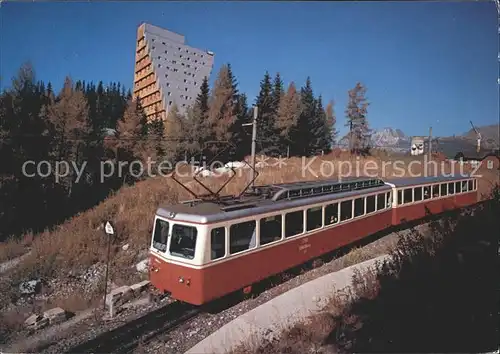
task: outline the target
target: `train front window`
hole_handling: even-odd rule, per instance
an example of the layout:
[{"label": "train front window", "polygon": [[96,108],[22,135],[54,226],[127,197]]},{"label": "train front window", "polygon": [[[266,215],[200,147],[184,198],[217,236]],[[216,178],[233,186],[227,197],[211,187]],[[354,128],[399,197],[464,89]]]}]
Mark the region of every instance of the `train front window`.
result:
[{"label": "train front window", "polygon": [[171,255],[177,256],[189,259],[193,259],[195,254],[195,250],[197,235],[197,231],[196,227],[176,224],[173,224],[172,230],[170,246],[169,250]]},{"label": "train front window", "polygon": [[158,218],[156,221],[154,231],[152,246],[156,249],[160,251],[165,252],[167,247],[167,243],[169,230],[169,224],[168,222]]}]

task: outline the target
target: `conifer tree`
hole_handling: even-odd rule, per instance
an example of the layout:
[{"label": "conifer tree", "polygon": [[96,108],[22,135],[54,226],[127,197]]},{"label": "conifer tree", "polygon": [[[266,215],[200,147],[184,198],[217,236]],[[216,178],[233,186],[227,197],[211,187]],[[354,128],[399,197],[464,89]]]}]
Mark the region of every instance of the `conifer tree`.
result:
[{"label": "conifer tree", "polygon": [[[166,130],[165,125],[165,121],[156,113],[154,119],[147,123],[147,147],[146,149],[152,160],[156,160],[165,157],[166,154],[165,141],[166,136],[165,135]],[[141,114],[145,116],[145,113],[140,106]],[[144,121],[147,118],[143,118]]]},{"label": "conifer tree", "polygon": [[275,116],[275,120],[276,122],[276,117],[279,109],[280,101],[284,94],[283,82],[281,78],[280,73],[277,73],[275,77],[273,82],[272,97],[272,108]]},{"label": "conifer tree", "polygon": [[[123,161],[131,162],[134,160],[140,160],[144,161],[148,149],[146,132],[147,134],[147,122],[146,117],[141,108],[140,101],[133,99],[127,103],[127,107],[121,120],[119,120],[117,125],[118,143],[118,160]],[[126,180],[128,176],[124,176],[124,181]]]},{"label": "conifer tree", "polygon": [[256,100],[256,104],[258,108],[257,125],[257,143],[262,154],[272,155],[277,153],[278,148],[277,144],[275,126],[275,116],[273,102],[273,88],[271,78],[267,70],[262,81],[261,81],[259,94]]},{"label": "conifer tree", "polygon": [[331,135],[332,133],[331,126],[322,102],[322,96],[320,95],[316,101],[316,110],[315,117],[318,127],[317,134],[318,135],[314,137],[317,144],[316,149],[326,153],[330,152],[332,147],[332,139]]},{"label": "conifer tree", "polygon": [[[214,145],[212,149],[210,149],[212,154],[227,146],[225,142],[231,141],[231,137],[232,133],[230,127],[234,124],[236,117],[235,113],[234,92],[234,82],[230,69],[226,63],[220,69],[209,100],[208,125],[208,131],[210,132],[211,140],[221,143],[218,147]],[[229,156],[221,156],[222,159],[227,159]],[[208,161],[211,157],[210,155]]]},{"label": "conifer tree", "polygon": [[[90,143],[89,139],[92,132],[92,126],[90,121],[88,104],[83,92],[74,88],[71,78],[66,77],[63,87],[55,102],[51,102],[43,108],[42,115],[46,117],[50,123],[53,140],[52,158],[56,160],[75,161],[79,166],[88,156]],[[70,169],[70,173],[65,179],[65,185],[68,191],[69,198],[73,192],[74,170]]]},{"label": "conifer tree", "polygon": [[334,102],[332,99],[328,104],[325,110],[326,119],[327,125],[327,133],[331,143],[330,145],[333,147],[337,140],[337,137],[338,133],[336,129],[336,118],[334,110]]},{"label": "conifer tree", "polygon": [[209,100],[210,90],[208,80],[208,79],[205,75],[202,82],[200,87],[200,91],[196,99],[196,105],[200,111],[203,118],[204,117],[205,118],[208,113],[209,107]]},{"label": "conifer tree", "polygon": [[252,117],[249,111],[247,102],[247,98],[245,94],[239,94],[238,97],[237,107],[236,110],[237,114],[235,122],[233,125],[233,133],[232,140],[233,148],[230,153],[231,159],[236,160],[241,160],[250,153],[251,149],[251,131],[246,130],[247,128],[243,126],[243,124],[251,122]]},{"label": "conifer tree", "polygon": [[293,139],[297,134],[297,125],[301,110],[301,106],[300,95],[297,91],[294,82],[291,82],[285,94],[280,101],[277,118],[275,125],[280,139],[280,153],[284,155],[288,154],[291,145],[295,143]]},{"label": "conifer tree", "polygon": [[366,98],[366,88],[362,83],[358,82],[354,88],[348,91],[349,99],[345,113],[347,119],[346,126],[349,127],[349,131],[348,136],[350,140],[350,151],[357,154],[366,152],[366,150],[369,146],[370,132],[368,126],[368,122],[366,117],[369,104]]},{"label": "conifer tree", "polygon": [[317,152],[318,145],[316,140],[318,136],[320,127],[316,118],[316,101],[313,92],[310,79],[308,76],[305,86],[301,88],[301,113],[298,122],[298,128],[295,135],[295,141],[297,142],[295,152],[301,156],[309,156]]},{"label": "conifer tree", "polygon": [[186,120],[185,124],[186,136],[186,142],[185,147],[190,157],[201,152],[210,137],[210,127],[208,123],[209,104],[210,92],[208,78],[205,76],[200,86],[200,90],[193,105],[186,109]]},{"label": "conifer tree", "polygon": [[178,160],[180,156],[184,149],[184,134],[185,130],[183,121],[185,121],[183,117],[179,112],[176,104],[174,103],[170,108],[166,119],[164,123],[165,131],[165,155],[169,161],[173,162]]}]

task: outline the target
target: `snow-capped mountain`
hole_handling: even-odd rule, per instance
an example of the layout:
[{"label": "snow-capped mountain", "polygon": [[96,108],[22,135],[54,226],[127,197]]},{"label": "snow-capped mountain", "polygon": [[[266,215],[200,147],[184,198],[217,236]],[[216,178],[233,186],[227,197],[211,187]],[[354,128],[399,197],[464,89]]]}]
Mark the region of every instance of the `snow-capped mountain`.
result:
[{"label": "snow-capped mountain", "polygon": [[[398,151],[402,152],[409,151],[410,149],[411,138],[406,136],[400,129],[396,129],[388,127],[378,130],[373,130],[371,134],[371,146],[374,147],[382,148],[393,151]],[[349,147],[349,138],[348,134],[339,140],[338,144],[342,147]]]}]

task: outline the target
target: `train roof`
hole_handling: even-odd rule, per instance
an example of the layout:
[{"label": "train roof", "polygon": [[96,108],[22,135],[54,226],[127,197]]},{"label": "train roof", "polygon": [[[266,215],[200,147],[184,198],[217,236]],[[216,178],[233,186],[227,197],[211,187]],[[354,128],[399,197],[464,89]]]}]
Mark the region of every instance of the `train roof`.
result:
[{"label": "train roof", "polygon": [[240,197],[230,196],[222,197],[218,200],[195,199],[176,204],[162,205],[157,210],[157,215],[164,218],[186,222],[201,223],[214,223],[234,219],[244,218],[249,216],[305,206],[316,203],[322,203],[362,195],[373,192],[378,193],[390,190],[392,185],[399,187],[463,180],[471,176],[456,175],[454,176],[440,176],[401,178],[394,178],[385,181],[379,178],[357,177],[289,183],[272,184],[253,187],[254,189]]},{"label": "train roof", "polygon": [[386,185],[382,179],[363,177],[323,180],[289,183],[285,183],[257,186],[248,193],[239,198],[232,196],[223,197],[216,201],[198,200],[192,200],[173,205],[160,206],[157,211],[157,215],[166,218],[198,223],[212,223],[231,219],[242,218],[253,215],[308,205],[314,203],[318,203],[374,192],[389,190],[390,186]]},{"label": "train roof", "polygon": [[472,177],[469,175],[454,175],[450,176],[431,176],[411,177],[397,178],[387,179],[386,182],[394,185],[397,187],[402,187],[415,185],[430,184],[435,183],[457,181],[470,178]]}]

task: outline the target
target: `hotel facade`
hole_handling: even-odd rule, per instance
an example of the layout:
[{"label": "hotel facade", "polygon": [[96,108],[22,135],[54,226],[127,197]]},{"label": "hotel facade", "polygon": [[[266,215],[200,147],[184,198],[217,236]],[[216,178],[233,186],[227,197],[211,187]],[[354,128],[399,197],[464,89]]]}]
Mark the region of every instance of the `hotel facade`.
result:
[{"label": "hotel facade", "polygon": [[186,44],[184,36],[150,24],[144,23],[138,27],[137,33],[133,96],[139,98],[149,121],[156,118],[165,119],[170,108],[175,104],[181,113],[184,113],[186,108],[194,102],[200,90],[200,86],[205,76],[210,79],[214,61],[214,56],[213,52],[192,47]]}]

